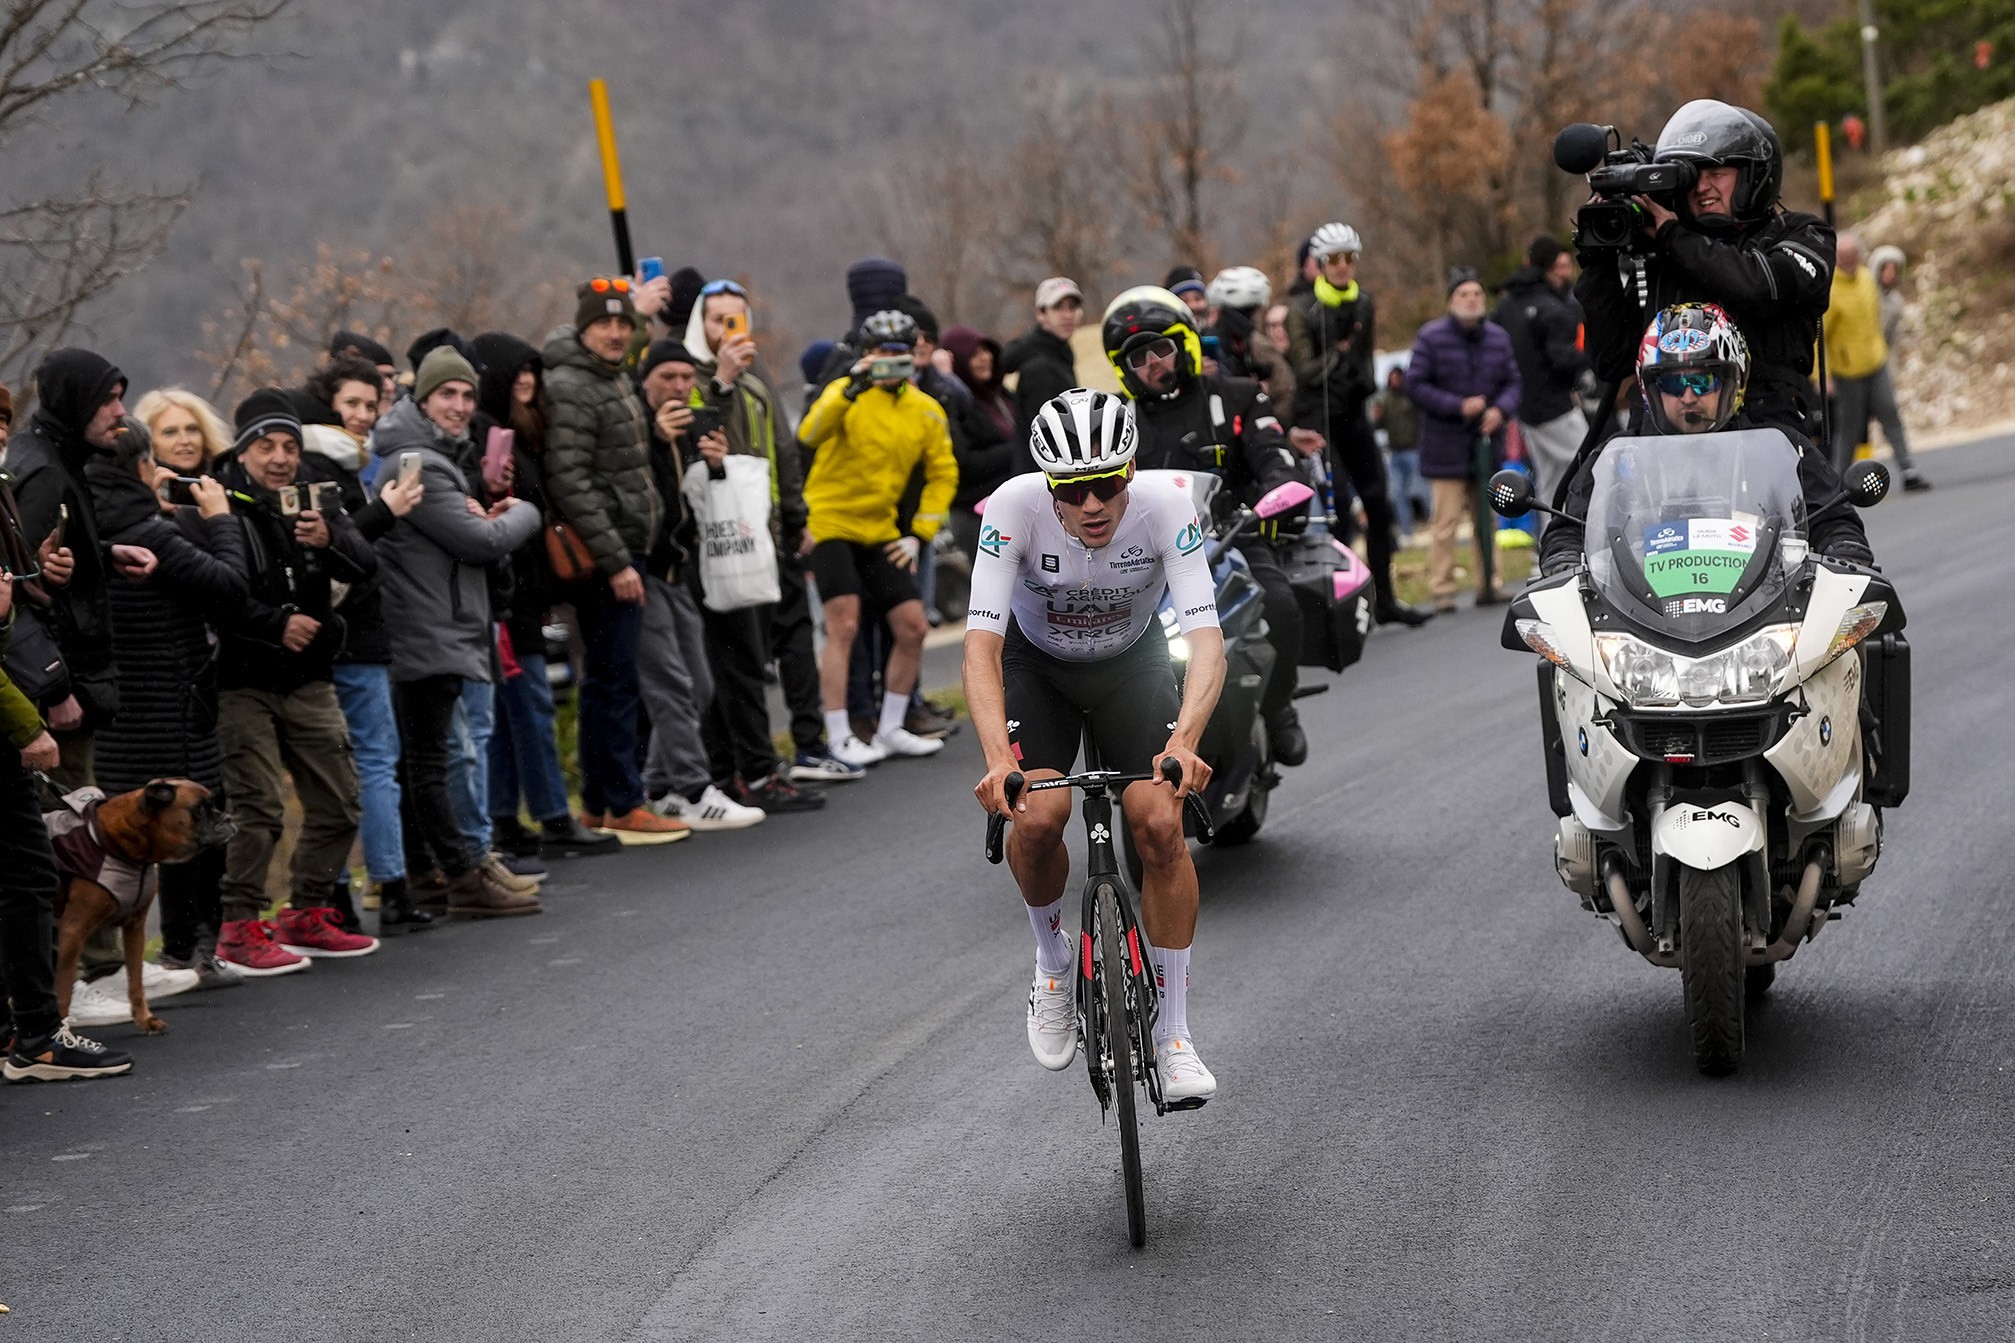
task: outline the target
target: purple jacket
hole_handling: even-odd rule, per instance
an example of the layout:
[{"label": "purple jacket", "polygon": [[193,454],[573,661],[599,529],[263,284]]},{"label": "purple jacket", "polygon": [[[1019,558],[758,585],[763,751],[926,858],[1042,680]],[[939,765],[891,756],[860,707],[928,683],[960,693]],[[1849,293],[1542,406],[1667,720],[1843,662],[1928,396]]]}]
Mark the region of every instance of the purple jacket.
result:
[{"label": "purple jacket", "polygon": [[[1500,326],[1486,319],[1475,329],[1465,330],[1452,316],[1443,316],[1424,325],[1416,336],[1405,378],[1406,395],[1421,410],[1418,446],[1419,472],[1427,478],[1473,478],[1478,421],[1464,421],[1459,407],[1464,399],[1479,394],[1501,411],[1507,424],[1516,418],[1521,394],[1520,376],[1509,334]],[[1494,438],[1497,460],[1503,460],[1503,428]]]}]

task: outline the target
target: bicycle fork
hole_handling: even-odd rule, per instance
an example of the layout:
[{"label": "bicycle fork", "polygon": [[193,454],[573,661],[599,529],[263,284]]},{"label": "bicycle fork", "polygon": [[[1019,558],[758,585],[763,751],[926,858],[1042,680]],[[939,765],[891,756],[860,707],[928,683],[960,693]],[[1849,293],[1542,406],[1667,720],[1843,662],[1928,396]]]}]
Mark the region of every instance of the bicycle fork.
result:
[{"label": "bicycle fork", "polygon": [[[1151,973],[1135,895],[1120,875],[1111,792],[1102,789],[1086,793],[1083,804],[1088,840],[1088,870],[1081,901],[1077,1001],[1079,1022],[1092,1088],[1104,1112],[1114,1103],[1107,1084],[1131,1086],[1133,1079],[1113,1077],[1107,1031],[1133,1029],[1132,1057],[1158,1114],[1165,1113],[1154,1055],[1154,1026],[1159,1014],[1159,994]],[[1125,950],[1127,1022],[1104,1021],[1103,964],[1097,939],[1104,934],[1100,897],[1109,887]]]}]

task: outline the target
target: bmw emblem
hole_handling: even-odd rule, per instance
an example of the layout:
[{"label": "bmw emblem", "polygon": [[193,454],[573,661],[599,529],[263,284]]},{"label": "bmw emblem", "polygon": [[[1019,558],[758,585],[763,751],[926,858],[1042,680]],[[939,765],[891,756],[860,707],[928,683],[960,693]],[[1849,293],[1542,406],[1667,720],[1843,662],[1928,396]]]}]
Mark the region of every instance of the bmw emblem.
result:
[{"label": "bmw emblem", "polygon": [[1588,735],[1585,728],[1578,730],[1578,741],[1580,753],[1583,757],[1587,757],[1589,750],[1589,742]]},{"label": "bmw emblem", "polygon": [[1819,729],[1819,735],[1823,746],[1830,745],[1833,735],[1830,717],[1823,717]]}]

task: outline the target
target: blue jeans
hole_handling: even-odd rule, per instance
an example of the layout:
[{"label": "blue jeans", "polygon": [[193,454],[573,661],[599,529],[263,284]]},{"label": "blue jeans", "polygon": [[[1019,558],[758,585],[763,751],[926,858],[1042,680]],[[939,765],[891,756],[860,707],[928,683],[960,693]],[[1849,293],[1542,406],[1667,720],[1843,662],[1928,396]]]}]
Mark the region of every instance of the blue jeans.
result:
[{"label": "blue jeans", "polygon": [[584,646],[584,672],[578,695],[579,735],[584,807],[587,813],[625,815],[645,802],[645,790],[638,762],[640,688],[637,661],[643,621],[643,607],[617,600],[604,577],[596,576],[572,601]]},{"label": "blue jeans", "polygon": [[488,782],[488,750],[494,727],[494,688],[489,682],[463,680],[462,695],[453,715],[450,740],[449,790],[459,829],[472,856],[479,862],[490,850],[491,827]]},{"label": "blue jeans", "polygon": [[1404,530],[1411,531],[1429,518],[1431,511],[1424,482],[1419,472],[1417,450],[1392,451],[1388,458],[1389,493],[1393,501],[1396,518]]},{"label": "blue jeans", "polygon": [[407,876],[400,813],[401,793],[398,772],[400,741],[392,703],[388,667],[374,664],[337,664],[332,670],[332,678],[351,739],[361,791],[361,839],[370,880],[382,883]]},{"label": "blue jeans", "polygon": [[568,817],[570,806],[554,731],[555,710],[544,655],[516,654],[523,674],[504,681],[495,694],[500,711],[489,744],[489,803],[492,817],[517,817],[521,797],[533,820],[541,823]]}]

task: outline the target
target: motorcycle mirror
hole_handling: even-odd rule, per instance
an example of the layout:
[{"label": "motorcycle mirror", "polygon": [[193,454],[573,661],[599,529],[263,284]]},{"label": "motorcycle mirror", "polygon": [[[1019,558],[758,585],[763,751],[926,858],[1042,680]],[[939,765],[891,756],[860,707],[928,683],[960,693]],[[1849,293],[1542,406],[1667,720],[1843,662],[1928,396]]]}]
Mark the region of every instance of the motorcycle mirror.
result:
[{"label": "motorcycle mirror", "polygon": [[1888,467],[1882,462],[1870,460],[1853,463],[1847,472],[1845,482],[1848,498],[1857,508],[1870,508],[1881,502],[1890,491],[1892,480]]},{"label": "motorcycle mirror", "polygon": [[1536,505],[1534,485],[1530,476],[1518,470],[1507,468],[1494,474],[1489,481],[1489,503],[1494,512],[1506,518],[1520,518],[1532,511]]},{"label": "motorcycle mirror", "polygon": [[1291,512],[1303,506],[1316,495],[1313,488],[1302,482],[1290,480],[1269,491],[1258,502],[1254,511],[1262,519],[1271,519]]}]

